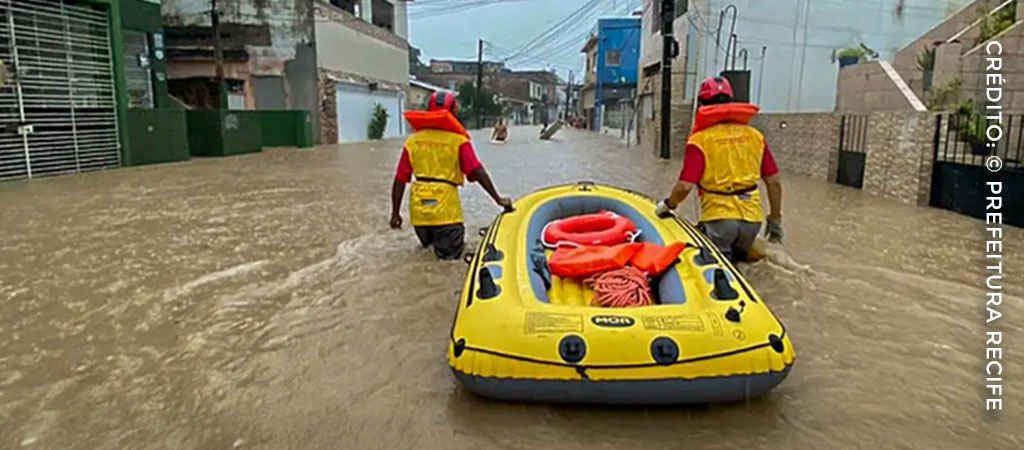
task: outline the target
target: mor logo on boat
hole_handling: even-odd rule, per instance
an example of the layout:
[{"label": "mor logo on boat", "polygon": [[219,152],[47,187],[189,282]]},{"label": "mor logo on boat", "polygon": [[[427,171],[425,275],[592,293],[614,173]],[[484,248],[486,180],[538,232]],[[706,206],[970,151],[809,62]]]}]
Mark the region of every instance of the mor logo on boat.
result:
[{"label": "mor logo on boat", "polygon": [[590,319],[595,325],[603,327],[629,327],[635,324],[635,320],[631,317],[625,316],[603,315],[594,316]]}]

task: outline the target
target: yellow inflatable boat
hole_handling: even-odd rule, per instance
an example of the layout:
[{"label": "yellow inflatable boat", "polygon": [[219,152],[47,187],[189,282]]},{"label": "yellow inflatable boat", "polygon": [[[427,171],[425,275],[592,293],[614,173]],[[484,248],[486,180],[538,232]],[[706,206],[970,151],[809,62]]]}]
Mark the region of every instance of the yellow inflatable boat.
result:
[{"label": "yellow inflatable boat", "polygon": [[[765,394],[785,379],[794,361],[794,352],[785,328],[736,270],[696,228],[675,217],[663,219],[654,216],[655,202],[643,195],[608,186],[585,183],[552,187],[530,194],[515,202],[515,211],[500,215],[488,228],[472,260],[450,332],[448,361],[456,378],[468,389],[483,396],[509,400],[586,403],[637,404],[699,403],[739,401]],[[578,280],[553,278],[545,263],[550,253],[540,245],[542,228],[553,219],[608,210],[631,219],[641,232],[638,241],[664,244],[680,242],[688,244],[676,264],[650,283],[656,305],[631,308],[604,308],[587,306],[591,294]]]}]

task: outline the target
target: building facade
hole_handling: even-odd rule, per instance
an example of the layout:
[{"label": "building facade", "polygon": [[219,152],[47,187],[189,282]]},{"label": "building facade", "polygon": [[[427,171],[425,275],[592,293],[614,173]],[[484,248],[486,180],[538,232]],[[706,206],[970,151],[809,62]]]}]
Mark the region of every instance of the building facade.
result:
[{"label": "building facade", "polygon": [[21,0],[0,3],[0,22],[5,30],[0,35],[0,181],[88,171],[124,166],[188,159],[188,145],[179,137],[185,133],[184,113],[167,109],[173,106],[168,96],[164,46],[159,5],[154,1],[132,0]]},{"label": "building facade", "polygon": [[[516,71],[505,68],[503,63],[484,61],[483,83],[485,88],[495,94],[497,99],[503,108],[505,117],[514,124],[536,124],[551,123],[559,118],[559,102],[564,102],[564,96],[560,97],[564,88],[562,81],[555,73],[546,71]],[[477,63],[454,64],[458,61],[444,61],[432,60],[430,66],[440,71],[432,71],[418,75],[416,79],[456,92],[465,84],[475,84],[477,79]],[[497,118],[487,118],[488,123]]]},{"label": "building facade", "polygon": [[[399,136],[405,132],[402,116],[408,80],[408,14],[405,0],[219,0],[218,9],[221,32],[223,68],[227,86],[227,101],[229,109],[282,110],[306,110],[311,112],[316,135],[322,143],[365,141],[369,121],[377,104],[383,106],[390,115],[385,137]],[[163,0],[162,6],[167,38],[168,76],[171,94],[189,107],[200,109],[214,107],[218,101],[209,0]]]},{"label": "building facade", "polygon": [[630,110],[636,90],[639,71],[641,32],[642,19],[635,17],[626,18],[603,18],[598,20],[597,33],[589,38],[582,51],[586,56],[586,82],[584,88],[585,104],[584,109],[590,129],[599,130],[608,122],[610,126],[617,128],[624,126],[622,108]]},{"label": "building facade", "polygon": [[321,139],[323,143],[363,141],[367,139],[367,128],[377,104],[387,110],[388,120],[383,137],[396,137],[406,133],[408,128],[402,115],[406,109],[406,93],[409,87],[409,48],[407,40],[408,23],[405,0],[372,0],[350,1],[332,0],[331,2],[317,1],[315,6],[319,85],[320,89]]}]

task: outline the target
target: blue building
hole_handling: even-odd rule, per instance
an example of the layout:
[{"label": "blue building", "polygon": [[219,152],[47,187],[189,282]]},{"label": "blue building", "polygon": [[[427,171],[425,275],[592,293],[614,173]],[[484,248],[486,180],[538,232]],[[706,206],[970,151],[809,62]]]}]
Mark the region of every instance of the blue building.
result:
[{"label": "blue building", "polygon": [[623,18],[603,18],[598,20],[597,33],[592,35],[582,50],[586,55],[586,72],[585,83],[582,93],[582,109],[590,128],[598,131],[604,126],[623,128],[628,112],[623,109],[622,103],[631,102],[638,81],[641,34],[641,19],[637,16]]}]

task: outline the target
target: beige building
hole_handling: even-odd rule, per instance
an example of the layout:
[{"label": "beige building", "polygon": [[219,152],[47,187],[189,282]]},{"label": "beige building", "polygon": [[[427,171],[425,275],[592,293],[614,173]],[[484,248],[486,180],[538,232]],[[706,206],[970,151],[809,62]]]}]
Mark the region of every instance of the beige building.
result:
[{"label": "beige building", "polygon": [[[219,0],[223,65],[229,109],[297,109],[310,111],[314,121],[315,133],[323,143],[360,141],[366,139],[367,128],[376,105],[381,105],[390,116],[384,137],[400,136],[406,132],[402,117],[409,83],[407,0]],[[163,0],[162,5],[165,27],[168,87],[171,95],[191,108],[215,108],[218,102],[213,32],[210,19],[209,0]]]},{"label": "beige building", "polygon": [[428,83],[419,80],[414,77],[410,77],[409,83],[409,87],[407,91],[407,100],[406,104],[408,110],[423,110],[427,109],[427,103],[431,95],[435,92],[442,91],[446,91],[447,89]]},{"label": "beige building", "polygon": [[317,49],[322,143],[366,141],[368,125],[378,104],[388,112],[388,123],[383,137],[394,137],[406,134],[407,126],[402,116],[406,108],[406,93],[409,88],[409,66],[407,34],[408,25],[406,0],[315,0],[315,30]]}]

